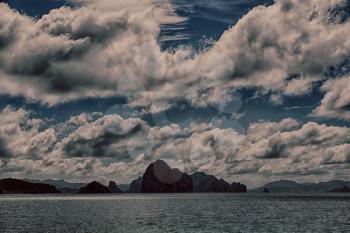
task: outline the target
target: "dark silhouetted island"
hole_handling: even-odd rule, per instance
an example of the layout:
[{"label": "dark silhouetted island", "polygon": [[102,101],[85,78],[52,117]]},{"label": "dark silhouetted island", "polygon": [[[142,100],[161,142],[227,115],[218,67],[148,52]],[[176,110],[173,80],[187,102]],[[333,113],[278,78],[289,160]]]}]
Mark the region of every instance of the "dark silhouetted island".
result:
[{"label": "dark silhouetted island", "polygon": [[51,194],[62,193],[57,189],[51,185],[39,183],[33,183],[26,181],[17,179],[13,179],[9,178],[8,179],[4,179],[0,180],[0,190],[2,190],[2,193],[7,194]]},{"label": "dark silhouetted island", "polygon": [[[110,181],[107,187],[102,184],[95,181],[88,184],[80,183],[72,183],[62,180],[46,179],[48,180],[27,180],[13,179],[9,178],[0,180],[0,194],[49,194],[54,193],[77,194],[91,194],[112,193],[116,194],[121,193],[211,193],[247,193],[247,186],[238,182],[229,183],[223,179],[219,179],[213,175],[209,175],[203,172],[196,172],[191,175],[184,173],[177,169],[173,169],[165,162],[161,160],[157,161],[149,165],[145,171],[143,176],[133,180],[130,184],[118,185],[114,181]],[[257,189],[249,190],[249,192],[266,193],[324,193],[329,192],[350,193],[350,181],[335,180],[317,183],[299,183],[289,180],[278,180],[267,184]]]},{"label": "dark silhouetted island", "polygon": [[192,178],[187,174],[182,172],[177,169],[171,169],[168,164],[161,160],[157,160],[157,161],[149,165],[146,170],[143,176],[142,180],[142,184],[141,193],[193,193],[193,185]]},{"label": "dark silhouetted island", "polygon": [[195,172],[195,173],[191,175],[191,177],[193,181],[193,191],[196,192],[200,193],[211,192],[227,192],[230,185],[226,181],[222,180],[219,181],[215,176],[205,174],[204,172]]},{"label": "dark silhouetted island", "polygon": [[329,192],[344,193],[350,193],[350,187],[348,186],[342,186],[344,187],[336,188],[329,190]]},{"label": "dark silhouetted island", "polygon": [[81,183],[71,183],[64,180],[58,179],[46,179],[44,180],[24,180],[33,183],[40,183],[47,184],[55,186],[58,190],[65,194],[73,194],[78,193],[79,189],[87,184]]},{"label": "dark silhouetted island", "polygon": [[240,193],[247,192],[247,187],[243,184],[239,183],[235,183],[235,182],[230,185],[229,183],[222,179],[218,180],[215,176],[211,175],[208,175],[203,172],[195,172],[195,173],[191,175],[191,177],[193,181],[193,191],[197,193],[201,193],[220,192],[235,192]]},{"label": "dark silhouetted island", "polygon": [[110,193],[110,190],[105,186],[95,181],[94,181],[79,189],[78,193],[81,194],[95,194]]},{"label": "dark silhouetted island", "polygon": [[128,190],[129,193],[140,193],[142,188],[142,177],[139,177],[139,178],[131,182],[131,183]]},{"label": "dark silhouetted island", "polygon": [[123,193],[123,192],[114,181],[110,181],[108,187],[111,193]]},{"label": "dark silhouetted island", "polygon": [[230,186],[228,191],[230,192],[237,193],[246,193],[247,191],[247,186],[238,182],[238,183],[233,182]]},{"label": "dark silhouetted island", "polygon": [[294,181],[288,180],[281,180],[277,181],[271,182],[259,188],[251,190],[251,192],[255,192],[262,193],[266,187],[271,193],[323,193],[331,191],[329,190],[337,189],[341,188],[345,186],[350,187],[350,182],[348,181],[334,180],[326,182],[314,183],[298,183]]}]

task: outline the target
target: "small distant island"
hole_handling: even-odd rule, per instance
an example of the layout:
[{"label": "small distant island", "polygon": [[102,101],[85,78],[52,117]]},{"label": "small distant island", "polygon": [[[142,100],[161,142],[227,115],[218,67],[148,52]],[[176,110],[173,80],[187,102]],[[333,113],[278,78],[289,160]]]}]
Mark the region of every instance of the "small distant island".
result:
[{"label": "small distant island", "polygon": [[259,188],[250,190],[250,192],[257,193],[322,193],[333,192],[343,193],[350,192],[350,181],[334,180],[326,182],[314,183],[299,183],[294,181],[288,180],[280,180],[278,181],[270,182]]},{"label": "small distant island", "polygon": [[343,187],[331,189],[329,192],[342,193],[350,193],[350,186],[343,186]]},{"label": "small distant island", "polygon": [[[149,165],[142,176],[134,180],[129,184],[123,184],[117,185],[116,181],[109,181],[108,187],[96,181],[87,184],[83,183],[70,183],[63,180],[46,180],[42,181],[34,180],[24,180],[8,178],[0,180],[0,194],[93,194],[110,194],[133,193],[247,193],[247,185],[237,182],[229,183],[223,179],[219,179],[212,175],[209,175],[203,172],[196,172],[190,175],[182,172],[180,170],[171,168],[167,163],[162,160],[158,160]],[[350,182],[337,180],[315,184],[313,183],[300,184],[294,181],[286,180],[282,180],[269,183],[259,188],[250,190],[251,193],[318,193],[323,192],[350,193]]]}]

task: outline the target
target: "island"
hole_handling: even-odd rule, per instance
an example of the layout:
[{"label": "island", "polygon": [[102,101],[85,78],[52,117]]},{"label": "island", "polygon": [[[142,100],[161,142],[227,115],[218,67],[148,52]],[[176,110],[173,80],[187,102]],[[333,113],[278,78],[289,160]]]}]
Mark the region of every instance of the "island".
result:
[{"label": "island", "polygon": [[157,160],[157,161],[149,165],[146,170],[143,176],[142,180],[142,184],[141,193],[193,193],[193,182],[191,177],[187,174],[182,172],[177,169],[171,169],[168,164],[161,160]]},{"label": "island", "polygon": [[191,175],[194,185],[194,187],[193,191],[197,193],[201,193],[222,192],[228,192],[239,193],[243,193],[247,192],[247,188],[244,184],[238,183],[233,182],[231,185],[226,181],[223,179],[217,179],[215,176],[211,175],[207,175],[206,173],[202,172],[196,172]]},{"label": "island", "polygon": [[0,180],[0,193],[5,194],[56,194],[61,193],[55,186],[47,184],[37,183],[33,183],[26,181],[17,179],[7,178],[8,179],[4,179]]},{"label": "island", "polygon": [[108,187],[107,187],[96,181],[94,181],[79,189],[78,193],[81,194],[98,194],[107,193],[111,193]]}]

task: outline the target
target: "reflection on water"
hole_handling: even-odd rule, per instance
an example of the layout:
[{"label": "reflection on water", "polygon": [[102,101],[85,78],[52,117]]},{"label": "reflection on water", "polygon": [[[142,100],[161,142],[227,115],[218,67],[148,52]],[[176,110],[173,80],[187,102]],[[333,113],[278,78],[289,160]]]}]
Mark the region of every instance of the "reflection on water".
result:
[{"label": "reflection on water", "polygon": [[50,232],[69,233],[74,232],[85,233],[89,232],[94,233],[104,232],[129,233],[202,232],[303,232],[350,232],[350,196],[338,195],[248,195],[222,194],[198,194],[140,195],[122,194],[124,195],[74,196],[27,195],[0,196],[0,232],[22,233]]}]

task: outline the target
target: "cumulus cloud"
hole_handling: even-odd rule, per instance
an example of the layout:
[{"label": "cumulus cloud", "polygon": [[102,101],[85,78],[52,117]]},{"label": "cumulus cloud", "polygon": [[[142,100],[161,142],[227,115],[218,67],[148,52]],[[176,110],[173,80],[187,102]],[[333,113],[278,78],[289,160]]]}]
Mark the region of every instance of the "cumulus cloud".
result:
[{"label": "cumulus cloud", "polygon": [[341,145],[326,149],[325,154],[325,162],[330,164],[334,163],[335,164],[341,163],[340,164],[346,163],[350,163],[350,144],[343,144]]},{"label": "cumulus cloud", "polygon": [[269,136],[279,132],[288,131],[298,128],[300,125],[300,123],[294,119],[290,118],[286,118],[279,122],[264,122],[252,123],[249,127],[247,131],[247,137],[250,141],[255,142],[257,142]]},{"label": "cumulus cloud", "polygon": [[104,116],[98,113],[82,114],[71,118],[65,122],[50,126],[44,121],[34,118],[31,113],[23,109],[14,109],[7,107],[1,113],[1,134],[6,144],[1,145],[2,151],[7,151],[1,157],[7,160],[0,160],[4,163],[1,175],[19,175],[23,176],[33,174],[38,176],[61,177],[68,177],[73,175],[82,179],[103,177],[106,179],[114,175],[124,173],[123,179],[131,179],[141,174],[149,163],[158,158],[166,160],[171,164],[190,172],[199,169],[216,172],[214,174],[223,174],[213,169],[226,161],[229,155],[233,153],[239,143],[245,137],[231,129],[217,129],[213,125],[194,123],[185,128],[173,124],[162,127],[152,127],[140,119],[136,118],[124,119],[117,115],[108,115]]},{"label": "cumulus cloud", "polygon": [[[1,3],[0,8],[2,17],[0,23],[1,27],[0,38],[1,43],[0,59],[1,77],[4,84],[1,92],[13,95],[24,95],[29,98],[52,104],[62,101],[89,96],[98,96],[120,95],[117,90],[122,90],[124,84],[121,80],[126,77],[132,84],[133,75],[153,74],[154,69],[158,75],[159,65],[163,64],[168,53],[162,53],[160,47],[157,43],[157,38],[160,31],[160,24],[167,23],[176,23],[182,19],[171,13],[171,5],[161,2],[144,0],[129,4],[121,3],[124,1],[83,1],[76,8],[64,7],[53,10],[48,14],[37,20],[20,14],[11,9],[5,4]],[[27,87],[19,85],[25,78]],[[133,92],[139,88],[131,86]],[[149,61],[155,58],[155,64]]]},{"label": "cumulus cloud", "polygon": [[[146,123],[139,119],[129,119],[125,120],[116,115],[112,115],[104,116],[100,113],[82,114],[72,117],[65,122],[52,125],[50,122],[35,118],[32,113],[24,109],[15,109],[7,106],[0,114],[0,156],[1,176],[4,177],[8,176],[29,178],[34,173],[36,178],[58,178],[58,177],[70,179],[74,177],[81,180],[86,180],[99,178],[103,180],[111,178],[112,174],[121,174],[125,171],[125,179],[130,179],[139,174],[144,167],[137,169],[140,162],[136,157],[130,157],[132,146],[138,146],[139,134],[144,134],[149,127]],[[111,169],[117,167],[124,170],[117,171]],[[103,163],[104,159],[109,160],[107,163]],[[136,167],[130,168],[133,163]],[[146,162],[142,165],[146,166]]]},{"label": "cumulus cloud", "polygon": [[[332,170],[337,166],[337,172],[345,171],[349,165],[349,137],[350,129],[346,127],[341,127],[329,126],[312,122],[304,124],[297,124],[291,119],[287,119],[280,122],[262,122],[253,124],[249,127],[246,140],[242,143],[234,157],[232,164],[227,171],[233,175],[246,175],[251,174],[281,177],[290,177],[294,178],[307,177],[314,179],[317,177],[324,177],[333,178],[337,176],[336,172]],[[345,176],[350,175],[345,172]]]},{"label": "cumulus cloud", "polygon": [[[331,147],[341,145],[348,143],[350,139],[348,135],[349,129],[345,127],[339,127],[322,125],[312,122],[305,124],[299,129],[291,130],[283,130],[275,132],[271,131],[272,132],[259,140],[251,140],[252,143],[247,148],[243,147],[243,157],[248,158],[251,156],[256,157],[269,158],[272,152],[273,153],[273,157],[278,158],[282,156],[303,156],[303,154],[320,153],[316,158],[322,160],[322,150]],[[248,131],[248,139],[250,135],[255,133],[254,129]],[[307,153],[307,149],[311,150]]]},{"label": "cumulus cloud", "polygon": [[[232,80],[238,85],[260,86],[269,90],[281,91],[288,95],[301,95],[310,90],[310,82],[322,79],[323,74],[328,66],[341,62],[350,52],[348,37],[350,22],[337,24],[330,21],[329,9],[337,5],[346,3],[342,1],[305,1],[281,0],[271,6],[255,8],[240,20],[237,24],[227,31],[208,53],[208,58],[212,54],[223,54],[235,64],[235,68],[232,73],[230,67],[226,67],[226,72],[222,71],[224,78]],[[301,78],[289,80],[290,74],[299,74]]]},{"label": "cumulus cloud", "polygon": [[23,109],[12,109],[11,107],[7,107],[0,112],[0,132],[2,144],[2,148],[7,148],[8,154],[18,157],[24,157],[35,158],[44,154],[42,153],[48,152],[55,141],[56,140],[54,130],[52,129],[44,129],[45,122],[43,120],[34,118],[31,115],[27,110]]},{"label": "cumulus cloud", "polygon": [[130,118],[125,120],[116,115],[109,115],[101,118],[91,123],[81,126],[58,144],[57,147],[62,150],[63,156],[78,157],[116,157],[122,159],[128,158],[128,148],[132,140],[137,140],[138,135],[143,134],[147,131],[149,127],[146,123],[139,119]]},{"label": "cumulus cloud", "polygon": [[312,115],[320,117],[330,118],[341,119],[348,121],[350,120],[350,77],[344,77],[342,78],[328,81],[323,85],[322,90],[326,93],[320,105],[314,110]]},{"label": "cumulus cloud", "polygon": [[210,123],[194,123],[185,127],[173,124],[162,127],[149,125],[144,121],[138,118],[132,118],[124,119],[117,115],[104,115],[99,113],[83,114],[71,118],[65,122],[49,126],[45,121],[35,118],[32,113],[22,109],[14,109],[7,107],[0,113],[1,125],[1,176],[12,176],[29,177],[35,173],[35,177],[66,178],[74,177],[78,180],[98,179],[107,180],[117,176],[125,183],[142,174],[149,163],[157,159],[166,160],[170,165],[190,173],[196,171],[204,171],[232,181],[237,179],[254,183],[251,179],[254,174],[262,179],[309,176],[336,177],[332,169],[337,166],[338,171],[342,171],[349,166],[350,142],[350,129],[346,127],[338,127],[319,124],[312,122],[304,124],[290,118],[277,122],[268,122],[260,121],[249,126],[245,135],[232,129],[221,129]]},{"label": "cumulus cloud", "polygon": [[[339,63],[350,54],[349,32],[350,22],[339,19],[339,14],[332,10],[346,4],[345,0],[324,1],[320,0],[307,1],[287,0],[276,1],[273,5],[256,7],[222,35],[212,48],[196,54],[189,48],[180,48],[173,51],[162,51],[158,43],[161,24],[178,23],[186,19],[177,16],[170,2],[153,0],[132,1],[127,4],[123,1],[97,0],[99,1],[73,1],[78,4],[73,8],[67,7],[56,9],[38,19],[33,19],[15,12],[6,5],[1,3],[0,62],[1,92],[13,95],[23,95],[34,100],[52,104],[63,101],[90,96],[100,96],[123,95],[131,98],[130,104],[150,107],[150,111],[160,111],[169,107],[168,99],[185,98],[195,105],[202,105],[227,101],[229,90],[236,87],[249,86],[261,87],[265,90],[287,95],[303,95],[310,91],[312,82],[323,79],[323,74],[327,67]],[[26,88],[21,84],[26,80]]]}]

